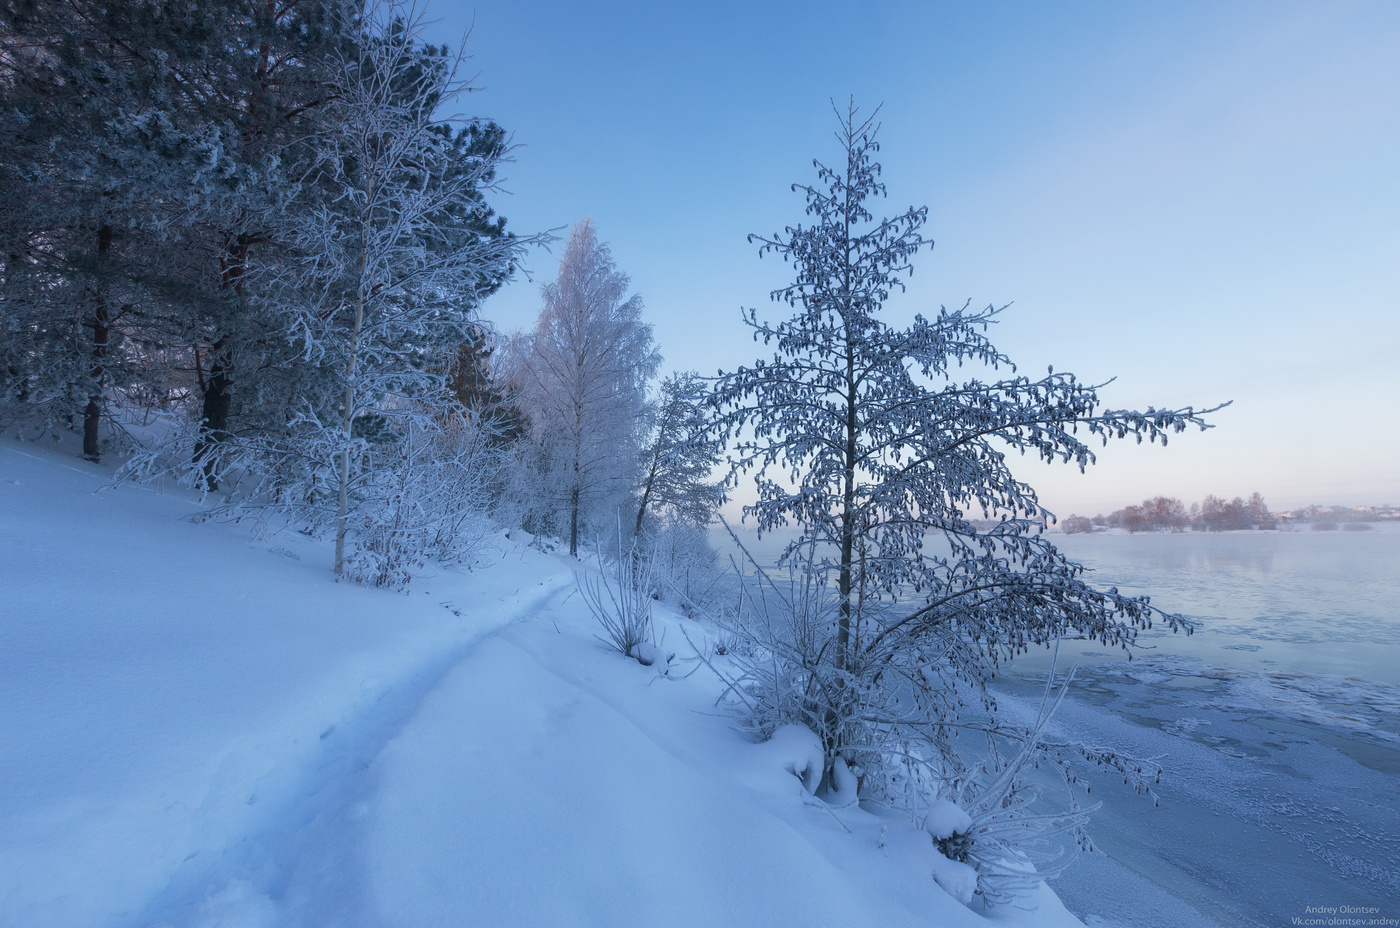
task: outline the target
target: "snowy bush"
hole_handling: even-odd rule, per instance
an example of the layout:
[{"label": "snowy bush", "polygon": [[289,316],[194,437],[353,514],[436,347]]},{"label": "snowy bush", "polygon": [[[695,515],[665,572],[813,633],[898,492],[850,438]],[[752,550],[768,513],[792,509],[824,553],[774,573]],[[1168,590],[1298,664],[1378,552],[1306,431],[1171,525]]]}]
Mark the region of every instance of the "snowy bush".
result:
[{"label": "snowy bush", "polygon": [[[473,564],[484,551],[493,529],[491,492],[510,460],[507,450],[492,442],[493,432],[470,417],[407,404],[380,419],[372,436],[357,439],[351,467],[342,476],[335,453],[345,445],[332,431],[297,419],[288,425],[289,437],[267,435],[219,445],[219,467],[228,484],[199,518],[218,520],[250,520],[265,527],[286,524],[314,537],[332,535],[344,524],[342,575],[352,581],[403,589],[417,569],[432,561]],[[134,455],[118,473],[124,479],[150,480],[167,474],[202,487],[202,470],[186,466],[200,434],[188,426],[163,443]],[[343,521],[338,490],[343,486],[346,494]]]},{"label": "snowy bush", "polygon": [[711,543],[705,526],[681,519],[665,519],[648,523],[637,543],[650,556],[654,593],[658,599],[691,616],[715,609],[718,599],[730,590],[730,576],[720,567],[718,555]]},{"label": "snowy bush", "polygon": [[[1068,808],[1055,811],[1033,810],[1043,800],[1041,790],[1025,778],[1026,769],[1044,758],[1056,765],[1068,784],[1076,779],[1056,750],[1068,748],[1091,760],[1114,763],[1125,771],[1125,783],[1136,777],[1138,787],[1143,790],[1142,763],[1081,745],[1047,744],[1044,730],[1068,690],[1072,671],[1055,694],[1053,670],[1033,724],[1021,731],[1009,728],[987,730],[985,755],[981,763],[944,780],[944,790],[955,796],[957,803],[942,798],[931,805],[925,823],[944,857],[971,865],[977,873],[977,890],[989,906],[1013,903],[1045,879],[1053,878],[1071,864],[1079,851],[1093,848],[1084,829],[1094,808],[1080,808],[1071,790]],[[1000,748],[1007,742],[1014,746],[1008,757]]]},{"label": "snowy bush", "polygon": [[601,639],[623,654],[649,664],[655,660],[653,653],[643,654],[643,648],[652,645],[652,559],[634,548],[628,548],[609,563],[600,555],[598,573],[578,573],[578,583],[583,600],[605,632]]},{"label": "snowy bush", "polygon": [[431,561],[470,563],[480,556],[493,529],[489,517],[490,492],[502,462],[501,451],[490,443],[490,434],[459,415],[444,423],[419,418],[409,420],[394,448],[386,451],[391,460],[366,472],[367,481],[358,489],[362,500],[354,509],[351,552],[346,561],[346,577],[378,586],[403,587],[412,579],[413,571]]},{"label": "snowy bush", "polygon": [[838,752],[850,765],[872,760],[872,745],[862,724],[861,698],[849,669],[836,667],[830,659],[829,637],[838,620],[838,604],[819,573],[790,562],[785,577],[776,580],[750,560],[753,571],[739,586],[737,607],[732,616],[709,615],[725,637],[734,643],[729,658],[736,672],[725,677],[731,691],[747,707],[740,721],[761,742],[783,727],[797,726],[815,733],[827,759],[822,769],[824,776]]}]

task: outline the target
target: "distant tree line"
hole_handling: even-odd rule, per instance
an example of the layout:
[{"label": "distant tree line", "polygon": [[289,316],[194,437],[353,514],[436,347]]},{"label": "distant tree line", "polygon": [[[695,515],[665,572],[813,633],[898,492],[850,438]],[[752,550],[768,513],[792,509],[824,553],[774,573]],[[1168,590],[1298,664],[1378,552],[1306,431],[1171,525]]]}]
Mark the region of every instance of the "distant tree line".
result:
[{"label": "distant tree line", "polygon": [[1255,491],[1249,499],[1238,497],[1228,501],[1221,497],[1210,495],[1188,507],[1174,497],[1157,496],[1105,515],[1090,517],[1072,515],[1058,522],[1065,534],[1088,534],[1099,528],[1121,528],[1133,533],[1144,531],[1226,531],[1275,528],[1281,523],[1307,524],[1314,531],[1338,530],[1366,531],[1372,522],[1400,521],[1400,508],[1391,505],[1350,507],[1312,505],[1281,513],[1270,512],[1261,494]]},{"label": "distant tree line", "polygon": [[1365,531],[1370,529],[1370,521],[1387,521],[1400,519],[1400,512],[1394,506],[1371,506],[1355,507],[1310,505],[1296,510],[1289,514],[1289,521],[1306,523],[1315,531],[1324,531],[1341,529],[1348,531]]},{"label": "distant tree line", "polygon": [[1062,529],[1066,534],[1089,533],[1096,527],[1120,527],[1133,534],[1142,531],[1226,531],[1275,528],[1279,520],[1268,508],[1262,495],[1256,491],[1247,499],[1237,497],[1228,501],[1218,496],[1208,495],[1200,502],[1187,506],[1175,497],[1157,496],[1113,512],[1106,516],[1101,514],[1090,518],[1073,514],[1060,522]]}]

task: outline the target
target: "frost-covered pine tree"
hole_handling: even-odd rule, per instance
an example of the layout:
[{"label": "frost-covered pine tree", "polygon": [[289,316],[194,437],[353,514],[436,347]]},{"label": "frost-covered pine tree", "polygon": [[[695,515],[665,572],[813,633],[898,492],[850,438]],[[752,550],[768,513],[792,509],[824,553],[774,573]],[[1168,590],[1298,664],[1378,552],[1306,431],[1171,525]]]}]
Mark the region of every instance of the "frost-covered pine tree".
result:
[{"label": "frost-covered pine tree", "polygon": [[[213,385],[215,369],[206,367],[199,421],[179,434],[179,445],[152,449],[127,466],[138,477],[171,467],[207,490],[224,474],[236,478],[214,514],[284,512],[308,530],[334,532],[336,572],[379,584],[402,585],[412,564],[451,550],[450,525],[463,525],[462,512],[480,508],[500,462],[482,439],[477,413],[463,408],[449,390],[447,356],[480,334],[475,315],[481,299],[507,278],[520,251],[537,239],[510,236],[484,200],[508,151],[503,131],[490,122],[457,118],[443,112],[469,85],[457,74],[464,52],[425,42],[413,7],[388,0],[331,20],[337,38],[321,44],[322,98],[286,152],[265,200],[245,199],[242,174],[225,201],[237,228],[258,230],[230,260],[236,285],[218,289],[229,311],[208,317],[213,341],[201,355],[217,364],[223,387]],[[211,418],[210,397],[229,399],[236,383],[240,402]]]},{"label": "frost-covered pine tree", "polygon": [[191,192],[220,131],[196,102],[192,86],[210,87],[191,73],[210,60],[205,45],[211,35],[227,36],[228,4],[176,9],[156,3],[119,3],[112,0],[41,1],[0,4],[0,45],[7,49],[0,64],[0,185],[7,193],[0,205],[0,382],[0,416],[22,421],[38,433],[69,427],[82,432],[84,455],[96,461],[124,406],[139,405],[165,393],[171,375],[171,350],[188,332],[180,321],[185,309],[203,298],[198,236],[193,233]]},{"label": "frost-covered pine tree", "polygon": [[0,3],[0,46],[10,49],[0,66],[0,185],[23,194],[0,201],[0,261],[3,265],[0,335],[0,394],[8,415],[42,431],[81,425],[86,456],[97,457],[100,445],[135,411],[183,412],[193,407],[200,436],[186,452],[200,459],[206,490],[217,487],[222,443],[259,428],[272,381],[294,365],[280,312],[252,293],[254,263],[265,269],[281,257],[290,198],[307,174],[307,138],[329,98],[331,54],[358,6],[351,0],[273,5],[236,0],[176,5],[148,0],[28,0]]},{"label": "frost-covered pine tree", "polygon": [[646,385],[661,361],[653,343],[651,326],[641,321],[642,300],[638,295],[627,296],[630,279],[616,268],[608,244],[600,242],[590,217],[573,226],[564,249],[556,279],[542,288],[544,306],[533,333],[519,351],[517,377],[521,407],[530,420],[537,467],[535,490],[546,508],[565,517],[571,555],[577,555],[579,535],[586,529],[611,530],[610,520],[622,518],[618,509],[636,485],[647,407]]},{"label": "frost-covered pine tree", "polygon": [[1165,443],[1169,433],[1207,424],[1195,409],[1104,410],[1097,388],[1064,373],[1022,376],[986,334],[1000,310],[945,310],[897,329],[880,317],[886,301],[900,289],[916,254],[932,244],[921,235],[928,211],[914,207],[887,219],[875,216],[874,201],[883,196],[874,118],[860,119],[853,105],[838,115],[841,160],[833,168],[816,161],[817,182],[800,186],[811,222],[749,240],[794,266],[794,281],[771,295],[793,311],[785,321],[767,322],[748,309],[744,321],[774,355],[717,378],[713,395],[722,431],[734,441],[731,480],[753,476],[758,498],[743,511],[763,531],[795,526],[785,559],[800,568],[785,631],[768,642],[787,670],[758,669],[761,684],[752,697],[765,725],[797,721],[822,736],[830,778],[852,767],[875,772],[890,762],[895,741],[928,743],[927,757],[957,758],[950,742],[965,696],[978,691],[1000,661],[1066,634],[1127,646],[1157,613],[1147,600],[1092,587],[1042,532],[1053,516],[1006,464],[1009,452],[1085,467],[1095,459],[1090,441],[1129,437]]},{"label": "frost-covered pine tree", "polygon": [[[338,116],[332,109],[345,55],[362,41],[355,32],[365,6],[361,0],[268,4],[220,0],[206,5],[223,13],[216,29],[205,33],[200,65],[187,80],[205,89],[196,105],[205,122],[217,129],[201,153],[204,157],[191,185],[191,219],[203,241],[204,274],[212,279],[215,297],[187,305],[185,327],[197,412],[197,436],[190,453],[208,491],[218,489],[231,443],[286,425],[286,409],[275,401],[277,395],[305,388],[306,367],[299,364],[285,333],[288,320],[279,300],[267,292],[279,264],[295,260],[293,228],[319,206],[304,187],[315,176],[322,144]],[[290,391],[282,374],[292,374]]]}]

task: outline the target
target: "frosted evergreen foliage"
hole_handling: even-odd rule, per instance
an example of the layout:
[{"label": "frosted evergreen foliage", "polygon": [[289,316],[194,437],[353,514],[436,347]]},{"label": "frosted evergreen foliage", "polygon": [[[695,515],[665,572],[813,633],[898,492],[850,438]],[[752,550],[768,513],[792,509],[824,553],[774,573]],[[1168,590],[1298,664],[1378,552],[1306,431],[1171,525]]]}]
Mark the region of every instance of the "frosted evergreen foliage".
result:
[{"label": "frosted evergreen foliage", "polygon": [[[483,200],[508,149],[493,125],[438,115],[470,86],[458,76],[464,53],[426,44],[408,6],[371,3],[344,24],[340,40],[329,49],[327,99],[299,150],[299,182],[282,190],[274,213],[264,217],[282,250],[248,254],[240,272],[240,298],[256,307],[261,333],[254,341],[267,369],[241,385],[241,427],[212,439],[207,421],[188,425],[171,444],[135,460],[127,472],[145,476],[172,466],[198,486],[230,482],[218,514],[284,512],[314,531],[334,531],[336,573],[381,584],[402,585],[414,560],[443,546],[435,539],[461,512],[476,511],[478,493],[461,493],[463,467],[495,468],[494,457],[477,448],[484,424],[450,394],[444,359],[480,334],[472,317],[480,300],[508,276],[523,247],[537,240],[505,235]],[[424,455],[446,453],[440,462]]]},{"label": "frosted evergreen foliage", "polygon": [[[771,358],[717,377],[712,398],[722,433],[733,441],[731,483],[752,476],[758,497],[743,513],[762,530],[797,529],[781,561],[792,573],[785,583],[758,575],[746,593],[747,653],[737,684],[763,732],[785,723],[802,723],[822,737],[830,777],[836,759],[865,772],[861,788],[878,794],[911,757],[932,782],[964,782],[970,775],[951,738],[969,726],[1013,739],[1025,737],[999,724],[985,685],[1001,661],[1068,635],[1126,647],[1155,620],[1190,631],[1185,619],[1157,611],[1147,600],[1089,586],[1080,565],[1063,556],[1043,533],[1054,517],[1006,464],[1010,452],[1086,467],[1095,460],[1092,443],[1126,437],[1165,444],[1169,434],[1208,425],[1197,409],[1105,410],[1096,387],[1061,372],[1025,377],[987,336],[1002,310],[943,310],[896,329],[879,317],[886,300],[903,288],[915,254],[933,244],[921,234],[928,210],[914,207],[891,218],[876,218],[873,201],[883,196],[874,118],[860,119],[853,106],[839,115],[842,162],[832,168],[817,162],[817,183],[793,187],[804,194],[810,223],[749,240],[794,266],[794,281],[771,295],[793,313],[777,323],[744,313],[755,339],[775,349]],[[1081,753],[1132,769],[1132,761],[1086,748]]]},{"label": "frosted evergreen foliage", "polygon": [[207,444],[234,437],[230,417],[252,419],[265,383],[236,398],[233,389],[247,378],[263,380],[296,357],[280,337],[281,313],[247,297],[252,257],[266,264],[286,247],[276,228],[305,175],[303,142],[325,111],[329,53],[357,5],[344,3],[252,5],[234,0],[196,4],[83,0],[30,0],[0,4],[0,43],[13,50],[0,85],[0,188],[24,192],[0,204],[0,418],[24,422],[31,434],[81,429],[85,455],[94,460],[127,425],[203,407]]},{"label": "frosted evergreen foliage", "polygon": [[148,4],[122,4],[106,0],[41,1],[0,5],[0,129],[0,287],[0,421],[20,423],[28,435],[81,430],[85,457],[97,461],[114,439],[123,440],[124,410],[166,392],[173,366],[168,344],[178,333],[174,303],[198,300],[201,280],[198,238],[189,221],[198,166],[218,145],[219,129],[188,120],[187,69],[195,66],[193,43],[231,19],[225,7],[170,12]]}]

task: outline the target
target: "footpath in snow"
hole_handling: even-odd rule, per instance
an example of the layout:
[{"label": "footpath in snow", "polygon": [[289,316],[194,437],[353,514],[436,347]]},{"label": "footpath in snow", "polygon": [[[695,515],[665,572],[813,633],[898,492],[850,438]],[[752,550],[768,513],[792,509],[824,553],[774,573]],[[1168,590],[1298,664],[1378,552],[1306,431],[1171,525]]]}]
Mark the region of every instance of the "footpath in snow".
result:
[{"label": "footpath in snow", "polygon": [[[131,485],[102,490],[111,476],[102,468],[5,440],[0,455],[0,926],[839,925],[1078,926],[1048,889],[1034,898],[1035,911],[1004,907],[984,917],[957,903],[932,880],[931,840],[896,816],[830,807],[806,795],[774,746],[751,744],[713,704],[720,687],[708,671],[667,677],[604,648],[575,586],[573,562],[503,543],[483,570],[438,572],[403,594],[332,583],[325,545],[288,531],[254,542],[246,526],[189,523],[193,496]],[[663,613],[658,624],[668,649],[686,653],[682,623],[698,642],[705,629]]]}]

